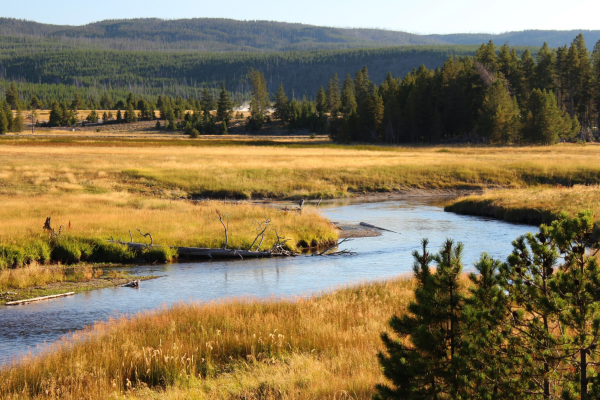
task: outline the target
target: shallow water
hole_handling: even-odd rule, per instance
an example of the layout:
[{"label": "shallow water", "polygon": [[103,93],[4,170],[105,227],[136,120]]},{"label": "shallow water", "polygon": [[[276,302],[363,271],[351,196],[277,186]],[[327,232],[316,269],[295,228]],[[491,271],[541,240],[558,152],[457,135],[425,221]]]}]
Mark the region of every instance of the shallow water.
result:
[{"label": "shallow water", "polygon": [[0,307],[0,364],[24,353],[40,351],[44,342],[53,342],[66,333],[81,329],[97,320],[105,320],[112,316],[135,313],[183,301],[197,300],[203,301],[236,297],[284,297],[306,295],[353,283],[388,278],[413,271],[411,251],[420,248],[420,240],[425,237],[430,238],[430,250],[437,250],[447,237],[465,243],[464,264],[469,270],[481,253],[487,250],[492,256],[504,259],[510,253],[512,240],[528,231],[535,231],[536,227],[509,223],[480,217],[463,216],[445,212],[433,199],[421,199],[376,202],[334,202],[321,204],[322,211],[332,221],[347,224],[365,222],[401,233],[383,232],[381,237],[353,239],[339,247],[357,252],[352,256],[326,257],[305,256],[283,259],[216,261],[130,267],[130,272],[140,275],[161,275],[161,278],[142,282],[140,289],[124,288],[110,288],[44,302],[14,307]]}]

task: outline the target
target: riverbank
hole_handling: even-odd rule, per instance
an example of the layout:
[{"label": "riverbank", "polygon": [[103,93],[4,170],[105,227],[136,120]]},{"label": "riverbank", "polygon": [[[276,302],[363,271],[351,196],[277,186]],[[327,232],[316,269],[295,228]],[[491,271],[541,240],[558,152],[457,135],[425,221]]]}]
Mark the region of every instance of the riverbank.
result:
[{"label": "riverbank", "polygon": [[539,225],[543,223],[548,224],[557,219],[562,211],[574,217],[581,210],[592,210],[597,218],[600,218],[600,186],[596,185],[587,186],[577,185],[573,187],[536,187],[521,189],[499,190],[489,190],[479,194],[473,194],[455,199],[445,206],[445,210],[461,214],[484,216],[495,218],[511,222],[527,223]]},{"label": "riverbank", "polygon": [[135,279],[142,281],[158,278],[155,276],[133,276],[124,271],[119,271],[110,266],[111,270],[106,270],[106,266],[90,265],[67,266],[53,265],[44,266],[36,265],[30,265],[23,268],[13,269],[0,271],[0,305],[10,302],[30,299],[40,297],[56,295],[73,292],[78,293],[118,286],[126,284]]},{"label": "riverbank", "polygon": [[45,354],[31,358],[23,358],[19,363],[0,372],[0,398],[48,398],[59,395],[63,398],[193,398],[203,399],[234,398],[323,398],[343,395],[355,399],[371,399],[375,383],[383,382],[375,356],[381,348],[379,334],[387,328],[387,320],[395,313],[403,313],[412,296],[413,280],[406,276],[386,281],[360,285],[313,297],[276,301],[232,301],[204,304],[180,304],[174,307],[102,323],[75,335],[74,339],[53,345]]}]

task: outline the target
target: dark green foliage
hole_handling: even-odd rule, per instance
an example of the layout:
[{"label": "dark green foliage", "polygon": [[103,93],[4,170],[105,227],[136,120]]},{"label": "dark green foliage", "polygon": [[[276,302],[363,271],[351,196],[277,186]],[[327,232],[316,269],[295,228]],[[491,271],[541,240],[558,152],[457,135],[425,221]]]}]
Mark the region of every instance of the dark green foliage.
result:
[{"label": "dark green foliage", "polygon": [[4,109],[0,102],[0,135],[5,135],[8,131],[8,122]]},{"label": "dark green foliage", "polygon": [[11,268],[22,266],[25,262],[26,258],[26,254],[23,248],[15,245],[6,244],[4,245],[0,245],[0,269]]},{"label": "dark green foliage", "polygon": [[102,240],[95,240],[90,242],[93,249],[87,260],[89,261],[109,263],[127,263],[132,262],[136,257],[136,253],[128,247],[128,246],[116,243],[112,243]]},{"label": "dark green foliage", "polygon": [[[382,337],[387,353],[378,353],[384,375],[392,382],[394,386],[378,385],[379,399],[421,399],[458,398],[467,383],[464,371],[464,361],[460,355],[463,344],[461,320],[460,316],[464,301],[459,281],[462,270],[462,244],[455,245],[451,240],[446,241],[439,253],[433,257],[427,250],[427,241],[424,239],[422,253],[415,251],[413,255],[415,262],[413,268],[417,282],[414,299],[408,307],[409,313],[401,317],[395,316],[390,320],[390,327],[399,338],[395,339],[384,333]],[[434,260],[438,266],[433,274],[430,265]]]},{"label": "dark green foliage", "polygon": [[[379,355],[383,373],[393,385],[378,385],[379,397],[385,399],[596,399],[600,394],[600,377],[597,365],[600,337],[600,266],[596,258],[600,250],[600,228],[594,225],[594,215],[586,211],[573,218],[563,214],[549,226],[542,225],[537,234],[529,233],[513,241],[513,251],[506,263],[501,263],[484,253],[475,267],[477,272],[469,275],[470,285],[461,289],[457,276],[460,272],[460,248],[447,241],[438,255],[433,257],[427,253],[425,240],[422,253],[415,252],[415,300],[409,304],[407,315],[390,319],[390,326],[399,339],[381,334],[387,352]],[[434,260],[438,264],[435,273],[430,271],[429,264]]]},{"label": "dark green foliage", "polygon": [[150,262],[170,262],[177,258],[177,254],[176,250],[167,246],[160,246],[148,248],[142,251],[140,255],[145,261]]},{"label": "dark green foliage", "polygon": [[503,145],[520,142],[519,133],[520,133],[519,108],[515,100],[511,99],[506,86],[504,79],[500,78],[495,81],[486,90],[484,100],[481,108],[477,126],[479,134],[488,139],[490,143]]},{"label": "dark green foliage", "polygon": [[274,117],[284,122],[288,122],[290,115],[290,106],[288,97],[286,95],[282,84],[280,84],[275,97],[275,101],[273,106],[274,108]]},{"label": "dark green foliage", "polygon": [[233,102],[229,98],[225,85],[221,85],[221,90],[217,104],[216,120],[220,122],[224,122],[226,126],[229,123],[232,117],[233,111]]},{"label": "dark green foliage", "polygon": [[525,118],[523,130],[523,139],[526,143],[543,144],[555,144],[560,137],[567,139],[573,136],[573,129],[571,118],[563,118],[560,111],[557,106],[555,95],[551,92],[547,92],[534,89],[529,98],[525,112]]}]

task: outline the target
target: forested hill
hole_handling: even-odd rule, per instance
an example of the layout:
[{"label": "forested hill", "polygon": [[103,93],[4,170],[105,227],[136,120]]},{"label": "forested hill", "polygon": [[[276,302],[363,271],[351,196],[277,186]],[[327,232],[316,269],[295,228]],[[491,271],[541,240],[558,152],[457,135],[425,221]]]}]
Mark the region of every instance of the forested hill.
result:
[{"label": "forested hill", "polygon": [[[389,71],[395,76],[402,76],[421,65],[433,68],[440,67],[449,56],[473,56],[479,46],[405,46],[374,49],[326,50],[266,53],[246,52],[209,53],[183,52],[137,52],[106,50],[67,50],[21,55],[19,50],[0,50],[0,80],[0,99],[9,81],[17,81],[22,98],[27,100],[32,93],[46,101],[51,98],[70,101],[76,88],[84,98],[99,98],[105,90],[115,99],[125,98],[129,92],[148,98],[163,94],[197,98],[204,87],[211,89],[215,95],[223,82],[236,97],[248,95],[249,89],[247,75],[250,68],[258,69],[265,74],[269,91],[273,94],[281,81],[291,95],[300,98],[304,95],[312,98],[321,84],[325,86],[335,71],[342,79],[349,73],[353,75],[364,66],[368,66],[371,78],[376,82],[381,82]],[[530,48],[535,55],[539,48]]]},{"label": "forested hill", "polygon": [[547,31],[531,30],[498,34],[472,34],[418,35],[404,32],[376,29],[347,29],[268,21],[246,21],[206,18],[171,20],[149,19],[107,20],[80,26],[54,25],[0,17],[0,40],[5,43],[17,43],[23,52],[26,43],[30,51],[52,51],[70,49],[105,49],[135,51],[172,51],[177,50],[210,51],[276,51],[334,49],[419,45],[477,45],[492,40],[498,44],[507,43],[512,46],[539,46],[546,41],[551,48],[566,45],[579,33],[583,33],[590,44],[600,40],[600,31]]}]

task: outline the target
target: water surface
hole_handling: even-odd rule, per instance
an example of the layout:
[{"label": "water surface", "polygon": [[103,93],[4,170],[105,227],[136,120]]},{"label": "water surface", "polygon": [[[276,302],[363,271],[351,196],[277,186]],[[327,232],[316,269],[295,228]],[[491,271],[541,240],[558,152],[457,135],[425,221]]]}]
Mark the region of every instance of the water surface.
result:
[{"label": "water surface", "polygon": [[430,238],[430,250],[437,250],[447,237],[465,243],[464,264],[470,269],[481,253],[487,250],[492,256],[504,259],[511,251],[511,241],[528,231],[536,231],[535,227],[510,223],[479,217],[463,216],[445,212],[434,200],[416,199],[375,202],[340,202],[324,203],[320,206],[327,217],[341,224],[365,222],[402,233],[383,232],[381,237],[354,239],[342,245],[340,249],[350,249],[357,253],[353,256],[327,257],[305,256],[283,259],[236,260],[138,266],[129,268],[132,273],[140,275],[162,275],[158,280],[142,281],[140,289],[124,288],[112,288],[94,291],[54,300],[15,307],[0,307],[0,363],[24,353],[39,351],[41,343],[55,341],[63,335],[112,316],[134,313],[184,301],[203,301],[245,296],[258,298],[308,295],[343,285],[372,280],[383,279],[411,272],[413,261],[410,252],[420,248],[421,238]]}]

